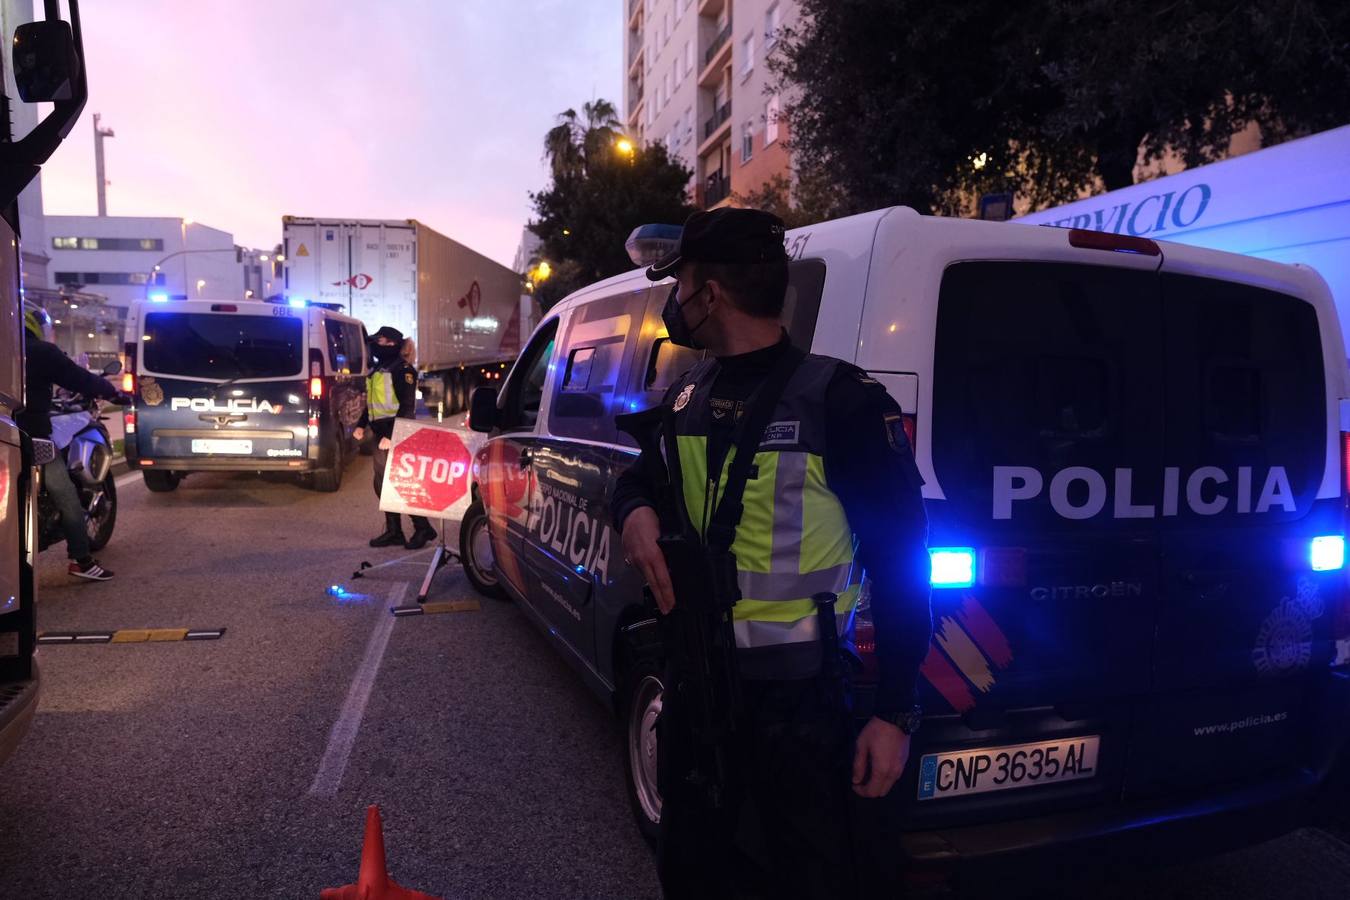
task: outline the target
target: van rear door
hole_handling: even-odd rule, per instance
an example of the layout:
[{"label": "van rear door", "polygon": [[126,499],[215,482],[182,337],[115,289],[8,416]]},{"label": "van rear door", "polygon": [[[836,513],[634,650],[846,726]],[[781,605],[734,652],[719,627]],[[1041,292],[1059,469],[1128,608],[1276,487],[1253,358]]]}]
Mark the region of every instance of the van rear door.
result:
[{"label": "van rear door", "polygon": [[1171,271],[1165,266],[1161,276],[1165,427],[1162,436],[1166,478],[1176,485],[1174,503],[1158,520],[1162,593],[1155,640],[1153,698],[1141,708],[1129,786],[1133,792],[1174,791],[1292,769],[1307,763],[1316,741],[1308,707],[1320,677],[1325,680],[1332,650],[1331,622],[1344,590],[1344,574],[1334,558],[1344,532],[1338,478],[1324,485],[1338,455],[1318,311],[1308,300],[1278,290]]},{"label": "van rear door", "polygon": [[306,457],[309,395],[306,375],[305,320],[287,307],[277,306],[266,315],[226,311],[146,309],[142,330],[137,439],[141,459],[203,459],[224,457],[299,458]]}]

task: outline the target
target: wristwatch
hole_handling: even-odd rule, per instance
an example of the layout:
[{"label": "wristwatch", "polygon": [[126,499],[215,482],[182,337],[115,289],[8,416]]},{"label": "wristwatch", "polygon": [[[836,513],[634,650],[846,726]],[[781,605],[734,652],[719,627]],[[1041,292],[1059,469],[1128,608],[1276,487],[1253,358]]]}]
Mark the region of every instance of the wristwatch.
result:
[{"label": "wristwatch", "polygon": [[911,735],[917,732],[921,726],[923,715],[922,707],[916,704],[907,709],[897,711],[879,712],[874,713],[875,717],[899,727],[905,734]]}]

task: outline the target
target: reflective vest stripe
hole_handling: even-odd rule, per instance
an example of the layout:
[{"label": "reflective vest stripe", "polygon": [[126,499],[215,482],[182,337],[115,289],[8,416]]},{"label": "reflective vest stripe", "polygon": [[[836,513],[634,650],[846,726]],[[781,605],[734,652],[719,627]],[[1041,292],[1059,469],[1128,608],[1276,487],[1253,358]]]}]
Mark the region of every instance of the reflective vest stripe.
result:
[{"label": "reflective vest stripe", "polygon": [[[787,602],[827,591],[840,594],[848,587],[853,566],[851,562],[806,573],[786,572],[761,573],[738,569],[738,582],[743,598],[768,601],[783,605]],[[732,610],[740,617],[741,603]]]},{"label": "reflective vest stripe", "polygon": [[[738,620],[732,623],[738,647],[749,649],[807,642],[815,643],[819,640],[818,621],[814,605],[812,602],[810,612],[798,609],[799,617],[789,620],[777,620],[758,617]],[[847,611],[836,612],[836,631],[842,635],[846,634],[852,620],[853,611],[851,603]],[[819,659],[819,647],[812,647],[807,653]],[[856,603],[856,587],[850,590]],[[787,603],[775,603],[774,606],[787,606]],[[845,603],[845,597],[840,597],[840,604]],[[784,614],[774,610],[773,615]]]},{"label": "reflective vest stripe", "polygon": [[366,398],[368,417],[371,421],[395,417],[400,407],[395,393],[392,374],[384,370],[378,370],[371,373],[366,380],[367,393]]}]

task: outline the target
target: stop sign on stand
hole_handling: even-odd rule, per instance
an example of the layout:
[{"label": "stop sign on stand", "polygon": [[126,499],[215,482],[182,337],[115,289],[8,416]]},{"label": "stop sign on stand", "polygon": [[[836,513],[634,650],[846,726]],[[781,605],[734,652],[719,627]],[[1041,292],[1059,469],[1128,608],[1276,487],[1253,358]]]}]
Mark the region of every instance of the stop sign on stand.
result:
[{"label": "stop sign on stand", "polygon": [[379,506],[382,511],[417,515],[441,519],[462,517],[470,484],[472,456],[461,437],[449,425],[399,418],[395,423],[384,475],[384,484]]}]

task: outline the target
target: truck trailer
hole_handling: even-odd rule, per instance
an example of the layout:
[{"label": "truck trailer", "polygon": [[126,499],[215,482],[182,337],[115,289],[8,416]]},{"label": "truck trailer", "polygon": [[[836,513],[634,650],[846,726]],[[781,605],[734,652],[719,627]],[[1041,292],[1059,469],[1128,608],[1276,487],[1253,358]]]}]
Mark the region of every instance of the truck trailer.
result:
[{"label": "truck trailer", "polygon": [[344,312],[361,320],[369,332],[389,324],[416,341],[424,401],[432,408],[441,403],[446,413],[466,408],[471,388],[498,375],[517,354],[521,341],[538,318],[533,300],[523,292],[521,275],[415,220],[372,220],[283,216],[284,292],[288,302],[338,304]]}]

